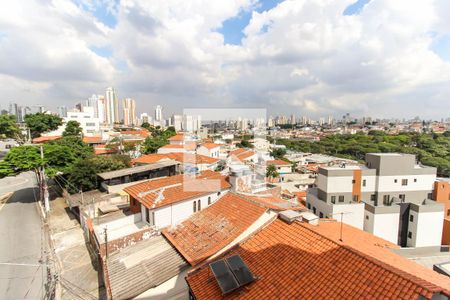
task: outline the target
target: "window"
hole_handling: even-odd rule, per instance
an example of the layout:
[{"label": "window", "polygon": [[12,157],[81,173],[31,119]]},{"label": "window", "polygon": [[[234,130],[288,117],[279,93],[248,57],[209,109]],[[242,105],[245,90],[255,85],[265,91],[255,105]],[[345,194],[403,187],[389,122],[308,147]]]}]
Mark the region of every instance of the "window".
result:
[{"label": "window", "polygon": [[369,216],[367,215],[365,216],[366,220],[369,220]]},{"label": "window", "polygon": [[428,199],[432,199],[432,193],[428,193],[427,196]]},{"label": "window", "polygon": [[359,196],[358,195],[354,195],[353,198],[353,202],[359,202]]},{"label": "window", "polygon": [[345,196],[341,195],[339,197],[339,202],[344,202],[344,197]]},{"label": "window", "polygon": [[332,204],[336,203],[336,196],[331,196],[331,203],[334,203]]},{"label": "window", "polygon": [[321,211],[319,214],[320,219],[321,218],[323,218],[323,213]]},{"label": "window", "polygon": [[408,233],[408,238],[412,239],[410,238],[412,238],[412,233],[410,230]]},{"label": "window", "polygon": [[155,213],[156,212],[152,211],[152,215],[150,225],[154,226],[155,224]]},{"label": "window", "polygon": [[375,194],[371,194],[370,199],[371,201],[375,201],[376,199],[376,195]]},{"label": "window", "polygon": [[86,126],[91,127],[93,127],[97,124],[95,123],[88,122],[87,121]]},{"label": "window", "polygon": [[408,184],[408,179],[402,179],[402,186],[407,186]]},{"label": "window", "polygon": [[197,204],[198,207],[197,210],[200,211],[201,209],[201,200],[198,200],[197,202],[198,206]]},{"label": "window", "polygon": [[352,184],[355,184],[356,181],[354,180],[352,180]]},{"label": "window", "polygon": [[414,182],[417,182],[417,178],[414,178]]},{"label": "window", "polygon": [[410,222],[414,222],[414,216],[412,215],[410,215],[409,220]]},{"label": "window", "polygon": [[383,198],[383,204],[386,205],[390,205],[390,195],[384,195]]},{"label": "window", "polygon": [[401,201],[401,202],[405,202],[405,194],[401,194],[400,193],[399,198]]},{"label": "window", "polygon": [[362,182],[362,186],[365,187],[366,186],[366,182],[365,178]]},{"label": "window", "polygon": [[317,208],[313,207],[313,213],[316,214],[316,209]]},{"label": "window", "polygon": [[11,149],[12,147],[12,145],[10,144],[6,144],[5,147],[5,149]]},{"label": "window", "polygon": [[448,209],[447,212],[447,216],[450,216],[450,209]]},{"label": "window", "polygon": [[193,204],[193,211],[195,214],[197,206],[196,204],[196,201],[194,201]]},{"label": "window", "polygon": [[211,197],[209,195],[208,200],[208,205],[211,205]]},{"label": "window", "polygon": [[220,190],[217,194],[217,196],[220,196],[221,194]]},{"label": "window", "polygon": [[394,183],[397,183],[397,179],[394,179]]},{"label": "window", "polygon": [[308,209],[311,209],[311,206],[309,202],[307,205]]}]

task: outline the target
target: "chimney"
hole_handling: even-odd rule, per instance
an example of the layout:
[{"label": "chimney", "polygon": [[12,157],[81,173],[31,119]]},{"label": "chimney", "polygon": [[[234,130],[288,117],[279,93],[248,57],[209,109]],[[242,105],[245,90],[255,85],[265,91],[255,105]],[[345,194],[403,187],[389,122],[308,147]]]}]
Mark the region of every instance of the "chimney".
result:
[{"label": "chimney", "polygon": [[252,191],[252,173],[249,167],[245,165],[232,165],[229,167],[230,171],[229,180],[232,187],[231,191],[235,192],[242,193],[251,193]]}]

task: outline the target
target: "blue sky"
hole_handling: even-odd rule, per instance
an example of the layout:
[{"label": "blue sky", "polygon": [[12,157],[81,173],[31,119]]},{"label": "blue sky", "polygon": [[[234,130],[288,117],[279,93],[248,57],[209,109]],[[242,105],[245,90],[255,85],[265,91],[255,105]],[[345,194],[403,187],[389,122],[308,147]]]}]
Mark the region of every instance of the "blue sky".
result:
[{"label": "blue sky", "polygon": [[346,15],[350,15],[359,14],[366,4],[370,2],[372,0],[358,0],[353,4],[349,5],[344,11],[343,14]]},{"label": "blue sky", "polygon": [[229,44],[240,45],[242,40],[244,36],[243,30],[248,24],[250,20],[252,15],[252,11],[256,11],[260,13],[271,9],[277,6],[283,0],[260,0],[253,10],[252,10],[241,11],[239,15],[233,18],[226,20],[218,31],[224,35],[224,43]]}]

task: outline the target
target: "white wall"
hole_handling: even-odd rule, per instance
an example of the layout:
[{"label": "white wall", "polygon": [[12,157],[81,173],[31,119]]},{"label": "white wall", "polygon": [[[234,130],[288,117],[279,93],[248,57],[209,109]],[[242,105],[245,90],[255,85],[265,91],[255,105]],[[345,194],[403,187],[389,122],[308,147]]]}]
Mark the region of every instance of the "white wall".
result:
[{"label": "white wall", "polygon": [[288,174],[292,173],[292,169],[291,166],[276,166],[277,172],[280,174]]},{"label": "white wall", "polygon": [[364,229],[364,216],[365,208],[364,210],[365,204],[363,203],[354,203],[352,204],[337,204],[333,205],[332,217],[340,222],[341,218],[341,213],[343,213],[342,218],[343,216],[343,223],[347,224],[362,230]]},{"label": "white wall", "polygon": [[[376,186],[376,181],[377,177],[375,176],[362,176],[361,181],[361,192],[375,192]],[[366,180],[366,186],[363,186],[363,180]]]},{"label": "white wall", "polygon": [[397,244],[398,240],[399,218],[399,213],[379,214],[372,214],[366,210],[365,215],[370,216],[368,221],[364,216],[364,230],[368,229],[372,226],[372,231],[368,230],[367,231],[375,235],[393,243]]},{"label": "white wall", "polygon": [[175,153],[188,153],[191,152],[186,150],[188,149],[181,148],[159,148],[157,151],[158,154]]},{"label": "white wall", "polygon": [[[411,191],[432,190],[434,183],[436,179],[436,175],[410,175],[406,176],[402,175],[396,176],[378,176],[378,192],[392,192]],[[402,179],[408,179],[408,185],[402,187]],[[414,179],[417,179],[417,182],[414,182]],[[395,184],[395,179],[398,181]]]},{"label": "white wall", "polygon": [[[217,201],[217,200],[228,192],[228,190],[222,190],[218,196],[216,192],[210,194],[199,197],[194,198],[163,207],[152,210],[149,211],[155,211],[155,225],[157,228],[161,228],[169,226],[175,226],[190,217],[194,213],[193,208],[193,202],[201,201],[201,210],[202,210],[208,207],[208,197],[211,197],[211,204]],[[143,213],[143,218],[145,221],[145,216]]]},{"label": "white wall", "polygon": [[220,149],[220,147],[215,148],[211,149],[206,148],[206,147],[201,146],[196,150],[197,154],[198,154],[210,157],[217,158],[219,157]]},{"label": "white wall", "polygon": [[352,179],[353,181],[353,176],[335,176],[327,177],[319,173],[318,177],[317,184],[320,189],[328,193],[351,193],[353,188]]},{"label": "white wall", "polygon": [[444,212],[422,212],[418,213],[410,209],[410,216],[413,216],[413,221],[409,221],[409,225],[408,229],[412,234],[412,238],[407,238],[407,247],[419,247],[440,246],[441,244],[442,232],[443,228]]}]

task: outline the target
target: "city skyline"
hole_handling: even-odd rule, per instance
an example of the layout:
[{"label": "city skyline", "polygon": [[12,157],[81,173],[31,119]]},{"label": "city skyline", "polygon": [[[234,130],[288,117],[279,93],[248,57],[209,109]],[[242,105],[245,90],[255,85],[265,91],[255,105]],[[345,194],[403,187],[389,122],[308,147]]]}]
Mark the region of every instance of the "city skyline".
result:
[{"label": "city skyline", "polygon": [[[138,112],[148,112],[161,103],[169,116],[188,103],[190,107],[261,107],[273,114],[300,112],[315,118],[330,115],[338,116],[347,113],[382,117],[411,118],[418,115],[425,119],[439,119],[449,117],[442,114],[442,108],[450,106],[450,20],[444,14],[450,10],[446,1],[415,2],[397,1],[338,0],[331,4],[320,1],[261,1],[238,0],[223,2],[150,4],[143,1],[113,2],[109,4],[101,1],[17,2],[5,6],[1,13],[0,52],[0,91],[3,97],[2,110],[10,101],[29,106],[38,103],[55,110],[59,106],[66,106],[93,93],[101,94],[108,85],[115,87],[119,99],[132,98],[136,100]],[[34,55],[25,57],[22,48]],[[16,59],[17,54],[29,59]]]}]

